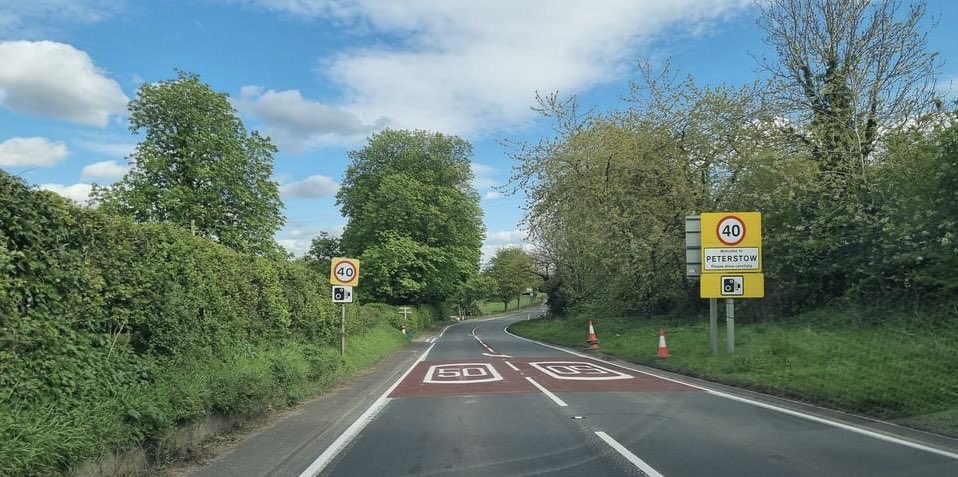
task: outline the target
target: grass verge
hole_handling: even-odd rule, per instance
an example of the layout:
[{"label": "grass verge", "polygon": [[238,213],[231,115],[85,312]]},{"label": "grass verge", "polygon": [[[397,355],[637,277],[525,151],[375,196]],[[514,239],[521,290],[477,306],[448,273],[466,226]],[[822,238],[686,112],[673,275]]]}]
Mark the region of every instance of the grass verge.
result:
[{"label": "grass verge", "polygon": [[155,461],[164,462],[176,457],[170,440],[177,427],[213,414],[252,416],[304,400],[374,364],[406,344],[408,340],[397,330],[383,322],[362,334],[350,336],[347,342],[347,353],[344,359],[336,346],[288,341],[234,349],[214,357],[180,357],[153,365],[153,378],[134,388],[118,388],[104,382],[100,394],[81,400],[32,406],[13,406],[0,409],[0,475],[41,476],[67,474],[83,461],[119,449],[144,448]]},{"label": "grass verge", "polygon": [[536,306],[540,304],[544,301],[542,296],[534,298],[530,295],[521,295],[518,308],[516,308],[516,301],[510,301],[508,310],[506,310],[503,302],[495,302],[489,301],[481,303],[479,307],[482,316],[515,311],[525,308]]},{"label": "grass verge", "polygon": [[[862,308],[834,308],[815,311],[784,322],[736,324],[736,353],[730,356],[726,352],[724,321],[720,325],[720,354],[713,356],[710,351],[707,316],[697,319],[637,319],[592,317],[604,353],[630,361],[688,375],[894,422],[958,438],[958,377],[953,370],[958,358],[958,328],[953,320],[926,320],[924,327],[912,313]],[[588,315],[561,319],[543,319],[517,323],[510,328],[512,332],[531,338],[572,347],[585,347]],[[655,359],[660,325],[666,327],[670,359]],[[883,316],[882,324],[874,324],[876,313]]]}]

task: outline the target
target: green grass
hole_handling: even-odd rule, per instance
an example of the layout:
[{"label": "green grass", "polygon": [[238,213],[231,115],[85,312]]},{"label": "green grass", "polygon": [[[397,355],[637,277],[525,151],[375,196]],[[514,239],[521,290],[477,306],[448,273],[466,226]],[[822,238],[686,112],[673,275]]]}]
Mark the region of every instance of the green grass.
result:
[{"label": "green grass", "polygon": [[214,413],[230,415],[254,415],[306,399],[370,366],[407,344],[401,332],[382,322],[365,333],[348,337],[346,358],[341,357],[337,346],[287,341],[235,349],[215,357],[182,357],[156,364],[152,380],[134,388],[113,388],[106,382],[98,395],[70,401],[15,408],[11,406],[0,408],[0,475],[35,476],[62,475],[83,461],[113,450],[142,446],[160,460],[175,458],[168,441],[177,426],[197,420]]},{"label": "green grass", "polygon": [[[480,311],[482,316],[517,310],[515,300],[511,300],[509,303],[509,308],[506,310],[503,302],[487,301],[480,304]],[[529,295],[522,295],[520,298],[520,305],[518,309],[526,308],[538,305],[543,302],[542,295],[534,299]]]},{"label": "green grass", "polygon": [[[819,310],[786,322],[743,324],[736,325],[736,353],[730,357],[726,352],[724,320],[720,319],[720,353],[715,357],[710,352],[707,320],[594,318],[602,352],[635,362],[689,375],[895,422],[958,437],[958,375],[953,371],[958,359],[958,326],[943,322],[935,326],[917,326],[913,316],[891,316],[885,325],[863,325],[861,318],[884,310]],[[520,335],[573,347],[586,347],[587,317],[556,320],[547,319],[516,323],[510,330]],[[659,326],[666,326],[670,358],[662,360],[656,358]]]}]

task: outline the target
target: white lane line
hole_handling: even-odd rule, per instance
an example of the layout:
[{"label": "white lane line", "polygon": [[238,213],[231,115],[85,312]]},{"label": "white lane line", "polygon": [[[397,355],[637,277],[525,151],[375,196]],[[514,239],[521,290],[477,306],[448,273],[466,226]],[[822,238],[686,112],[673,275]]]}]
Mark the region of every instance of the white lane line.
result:
[{"label": "white lane line", "polygon": [[481,353],[485,356],[491,357],[508,358],[513,358],[513,356],[505,354],[485,353]]},{"label": "white lane line", "polygon": [[519,370],[519,368],[515,366],[515,365],[508,361],[504,361],[507,366],[518,372]]},{"label": "white lane line", "polygon": [[626,448],[606,433],[602,431],[596,431],[595,434],[649,477],[664,477],[664,476]]},{"label": "white lane line", "polygon": [[[958,453],[951,452],[890,435],[862,428],[852,425],[758,401],[714,390],[693,384],[684,382],[616,363],[606,362],[607,364],[653,377],[680,384],[703,391],[714,396],[725,398],[808,420],[888,442],[931,453],[953,459],[958,460]],[[593,357],[516,335],[508,331],[508,325],[503,331],[516,338],[552,349],[588,359],[595,360]]]},{"label": "white lane line", "polygon": [[478,330],[479,326],[477,326],[471,331],[471,335],[475,337],[476,335],[476,331]]},{"label": "white lane line", "polygon": [[540,390],[543,393],[552,400],[560,407],[567,407],[568,405],[554,394],[530,377],[525,377],[526,381],[527,380]]},{"label": "white lane line", "polygon": [[333,442],[308,468],[301,473],[299,477],[315,477],[371,422],[392,399],[388,397],[419,363],[423,361],[435,345],[433,342],[412,364],[379,398],[342,433]]}]

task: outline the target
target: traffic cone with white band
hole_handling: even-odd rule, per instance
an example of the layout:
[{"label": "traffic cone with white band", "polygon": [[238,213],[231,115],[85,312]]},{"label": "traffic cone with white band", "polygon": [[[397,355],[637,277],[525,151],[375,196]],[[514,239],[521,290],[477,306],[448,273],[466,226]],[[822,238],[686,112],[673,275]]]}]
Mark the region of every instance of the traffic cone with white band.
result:
[{"label": "traffic cone with white band", "polygon": [[589,350],[596,350],[600,348],[598,339],[595,333],[593,325],[592,320],[589,320],[588,338],[587,341],[589,345]]},{"label": "traffic cone with white band", "polygon": [[669,354],[668,349],[666,343],[666,332],[664,327],[661,327],[660,329],[658,351],[656,357],[659,358],[668,358]]}]

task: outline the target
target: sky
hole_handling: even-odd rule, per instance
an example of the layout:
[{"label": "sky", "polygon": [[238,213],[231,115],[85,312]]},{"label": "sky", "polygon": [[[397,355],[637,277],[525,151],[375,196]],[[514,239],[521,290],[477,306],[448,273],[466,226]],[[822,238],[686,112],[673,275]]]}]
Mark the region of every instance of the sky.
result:
[{"label": "sky", "polygon": [[[126,106],[141,84],[174,78],[178,69],[196,73],[215,90],[227,93],[248,129],[262,131],[279,146],[275,167],[287,221],[275,238],[296,255],[306,252],[313,237],[323,230],[338,235],[346,223],[335,204],[335,194],[349,161],[347,151],[361,148],[370,134],[387,127],[430,130],[462,136],[474,145],[473,169],[488,232],[482,251],[487,258],[499,247],[524,244],[522,196],[505,190],[514,166],[502,141],[534,142],[551,134],[550,125],[532,110],[537,92],[577,95],[582,106],[601,112],[621,107],[641,61],[657,65],[669,60],[674,69],[708,85],[749,83],[760,77],[755,58],[769,55],[756,22],[757,10],[751,0],[472,0],[195,0],[0,0],[0,168],[83,204],[93,183],[107,185],[122,177],[128,167],[126,159],[140,138],[129,132]],[[958,45],[948,25],[958,24],[958,1],[928,1],[928,10],[939,22],[929,35],[929,45],[943,60],[939,84],[958,86]]]}]

